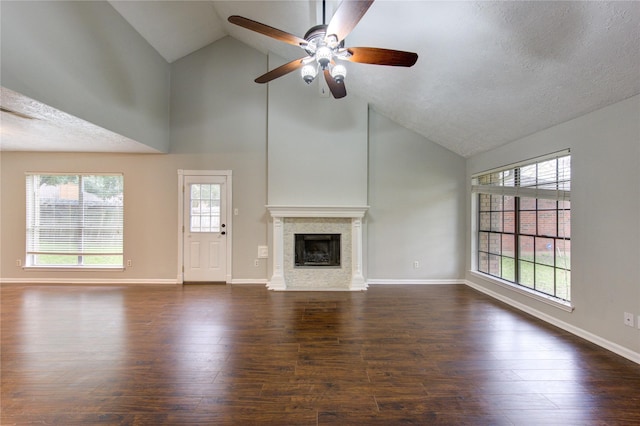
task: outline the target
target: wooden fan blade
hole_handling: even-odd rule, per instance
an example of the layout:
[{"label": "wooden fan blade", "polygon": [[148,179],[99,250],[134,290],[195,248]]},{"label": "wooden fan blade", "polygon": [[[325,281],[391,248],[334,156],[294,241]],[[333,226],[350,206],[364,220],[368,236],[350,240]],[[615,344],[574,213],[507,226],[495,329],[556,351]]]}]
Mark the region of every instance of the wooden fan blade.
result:
[{"label": "wooden fan blade", "polygon": [[304,57],[306,58],[297,59],[285,64],[270,71],[253,80],[257,83],[267,83],[275,79],[287,74],[300,68],[304,65],[304,61],[310,57]]},{"label": "wooden fan blade", "polygon": [[234,24],[270,37],[283,42],[297,46],[303,46],[307,45],[307,41],[301,38],[283,31],[250,19],[235,15],[228,17],[229,22]]},{"label": "wooden fan blade", "polygon": [[380,65],[412,67],[416,62],[419,56],[415,53],[389,49],[365,47],[351,47],[346,49],[352,56],[345,58],[347,60],[352,62],[361,63]]},{"label": "wooden fan blade", "polygon": [[331,75],[329,69],[325,69],[324,72],[325,79],[330,90],[332,94],[335,99],[339,99],[345,97],[347,93],[346,88],[344,82],[338,84]]},{"label": "wooden fan blade", "polygon": [[347,0],[343,0],[328,24],[327,30],[326,32],[327,36],[336,34],[338,41],[344,40],[347,36],[355,27],[370,7],[374,0],[353,1]]}]

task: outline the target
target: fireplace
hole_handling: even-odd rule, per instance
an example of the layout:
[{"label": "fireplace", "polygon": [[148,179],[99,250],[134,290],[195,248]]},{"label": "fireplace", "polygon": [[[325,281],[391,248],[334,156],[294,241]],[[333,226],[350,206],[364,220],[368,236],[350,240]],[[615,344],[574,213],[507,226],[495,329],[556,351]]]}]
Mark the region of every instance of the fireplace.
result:
[{"label": "fireplace", "polygon": [[340,258],[341,234],[295,234],[295,267],[340,267]]},{"label": "fireplace", "polygon": [[[362,260],[363,242],[362,220],[368,207],[364,206],[280,206],[268,205],[273,221],[273,238],[272,242],[273,266],[271,278],[267,284],[267,289],[279,291],[360,291],[368,289],[364,276]],[[308,246],[306,251],[315,253],[304,257],[304,246]]]}]

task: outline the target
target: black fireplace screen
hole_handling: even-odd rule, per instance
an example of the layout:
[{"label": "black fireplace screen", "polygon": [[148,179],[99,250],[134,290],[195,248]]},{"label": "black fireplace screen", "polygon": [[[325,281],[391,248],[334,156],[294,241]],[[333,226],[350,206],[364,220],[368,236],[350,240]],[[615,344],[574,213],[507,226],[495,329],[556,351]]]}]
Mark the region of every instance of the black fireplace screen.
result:
[{"label": "black fireplace screen", "polygon": [[318,267],[331,266],[340,266],[340,258],[341,234],[295,234],[295,267],[308,266]]}]

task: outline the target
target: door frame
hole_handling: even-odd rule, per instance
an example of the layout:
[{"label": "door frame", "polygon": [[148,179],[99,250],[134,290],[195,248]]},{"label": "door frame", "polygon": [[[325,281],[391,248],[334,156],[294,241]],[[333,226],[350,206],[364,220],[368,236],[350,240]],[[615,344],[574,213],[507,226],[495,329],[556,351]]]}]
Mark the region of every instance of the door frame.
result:
[{"label": "door frame", "polygon": [[232,170],[188,170],[178,169],[178,230],[177,228],[178,241],[177,284],[184,284],[184,228],[184,193],[185,189],[184,184],[185,176],[221,176],[225,177],[226,183],[226,197],[224,201],[226,209],[226,253],[226,283],[229,284],[232,280],[232,225]]}]

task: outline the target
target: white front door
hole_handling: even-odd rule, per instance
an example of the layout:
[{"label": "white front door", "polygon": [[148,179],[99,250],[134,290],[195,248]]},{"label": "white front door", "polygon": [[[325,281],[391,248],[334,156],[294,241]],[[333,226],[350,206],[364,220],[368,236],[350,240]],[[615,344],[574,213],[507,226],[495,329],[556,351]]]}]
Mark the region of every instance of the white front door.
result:
[{"label": "white front door", "polygon": [[227,241],[229,228],[227,224],[227,176],[197,175],[192,176],[188,175],[184,177],[183,206],[183,281],[188,282],[227,282]]}]

